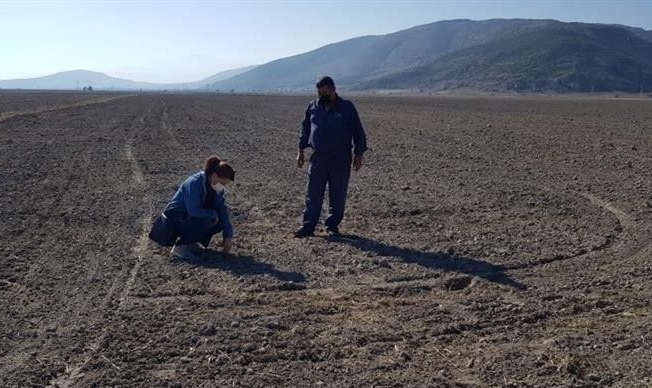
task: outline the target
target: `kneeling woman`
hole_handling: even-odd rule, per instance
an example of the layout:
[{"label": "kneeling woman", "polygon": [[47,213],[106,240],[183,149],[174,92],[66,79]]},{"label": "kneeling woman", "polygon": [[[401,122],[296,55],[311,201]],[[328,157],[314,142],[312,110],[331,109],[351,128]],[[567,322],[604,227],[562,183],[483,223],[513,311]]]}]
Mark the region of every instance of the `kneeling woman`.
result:
[{"label": "kneeling woman", "polygon": [[[234,180],[235,172],[230,165],[216,156],[212,156],[205,160],[204,170],[196,173],[187,178],[181,185],[155,224],[150,237],[163,245],[174,245],[172,252],[175,256],[188,259],[195,259],[198,252],[208,247],[213,235],[222,232],[223,238],[222,246],[225,253],[229,252],[232,247],[233,229],[229,219],[229,211],[225,201],[224,188]],[[160,235],[166,236],[162,242]]]}]

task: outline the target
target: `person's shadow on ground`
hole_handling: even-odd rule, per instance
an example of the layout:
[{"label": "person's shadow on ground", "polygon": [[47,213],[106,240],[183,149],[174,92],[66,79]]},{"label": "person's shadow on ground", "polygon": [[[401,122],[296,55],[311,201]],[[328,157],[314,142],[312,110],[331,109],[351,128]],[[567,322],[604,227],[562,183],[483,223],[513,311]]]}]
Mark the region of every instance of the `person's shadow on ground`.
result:
[{"label": "person's shadow on ground", "polygon": [[304,274],[297,272],[290,272],[280,271],[270,264],[257,261],[253,256],[226,254],[217,250],[207,249],[200,258],[194,259],[187,259],[176,257],[172,258],[174,263],[184,263],[200,267],[218,269],[230,272],[237,276],[269,275],[281,281],[299,283],[306,281]]},{"label": "person's shadow on ground", "polygon": [[339,236],[332,236],[326,237],[329,241],[348,244],[362,251],[368,252],[372,252],[380,256],[397,257],[405,262],[417,264],[428,268],[439,269],[446,271],[451,271],[480,277],[493,282],[516,288],[522,290],[527,289],[525,285],[512,279],[506,274],[503,266],[496,265],[479,260],[461,256],[457,256],[445,253],[427,253],[412,249],[408,249],[390,245],[363,237],[350,234],[343,234]]}]

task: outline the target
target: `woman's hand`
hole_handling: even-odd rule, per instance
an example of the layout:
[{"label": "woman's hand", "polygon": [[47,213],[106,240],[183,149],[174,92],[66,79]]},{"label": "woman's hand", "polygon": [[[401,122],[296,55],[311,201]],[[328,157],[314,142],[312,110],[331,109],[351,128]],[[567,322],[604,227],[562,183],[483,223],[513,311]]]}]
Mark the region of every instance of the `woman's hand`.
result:
[{"label": "woman's hand", "polygon": [[228,254],[232,248],[233,246],[233,244],[232,239],[228,238],[224,238],[222,243],[223,251],[223,252]]}]

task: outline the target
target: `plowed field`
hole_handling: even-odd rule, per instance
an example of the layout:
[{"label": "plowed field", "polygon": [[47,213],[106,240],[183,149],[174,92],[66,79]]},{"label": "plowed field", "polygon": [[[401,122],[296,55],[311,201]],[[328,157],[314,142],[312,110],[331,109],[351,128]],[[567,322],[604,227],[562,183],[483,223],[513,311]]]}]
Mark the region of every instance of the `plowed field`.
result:
[{"label": "plowed field", "polygon": [[[0,386],[207,386],[378,386],[651,387],[652,379],[652,100],[552,98],[354,97],[371,146],[361,171],[352,175],[342,238],[329,238],[320,228],[316,237],[300,241],[291,237],[301,218],[307,173],[295,167],[297,130],[310,96],[0,93],[0,365]],[[234,252],[195,261],[178,260],[147,240],[150,223],[186,176],[198,170],[205,157],[214,153],[228,159],[238,172],[227,194],[236,233]]]}]

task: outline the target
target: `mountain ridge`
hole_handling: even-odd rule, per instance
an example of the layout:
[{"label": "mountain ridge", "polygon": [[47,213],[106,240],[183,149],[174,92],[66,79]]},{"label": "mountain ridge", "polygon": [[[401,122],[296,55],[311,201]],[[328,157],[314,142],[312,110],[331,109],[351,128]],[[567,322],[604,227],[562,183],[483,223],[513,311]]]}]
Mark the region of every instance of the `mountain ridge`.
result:
[{"label": "mountain ridge", "polygon": [[[324,75],[331,75],[340,89],[365,92],[384,90],[403,90],[423,92],[436,92],[462,89],[484,92],[531,92],[582,93],[616,91],[636,93],[652,93],[652,32],[641,28],[615,24],[566,22],[549,19],[492,19],[477,21],[466,19],[454,19],[425,24],[386,34],[361,36],[329,44],[304,53],[274,60],[260,65],[222,72],[202,80],[184,83],[164,84],[130,81],[93,72],[83,73],[66,72],[33,79],[0,81],[0,87],[81,89],[83,85],[104,90],[176,90],[262,92],[314,92],[314,80]],[[64,82],[65,74],[75,76]]]},{"label": "mountain ridge", "polygon": [[[492,19],[480,21],[457,19],[426,24],[389,34],[351,39],[319,48],[310,52],[278,60],[218,83],[213,86],[241,90],[277,90],[302,91],[314,89],[314,81],[322,74],[332,75],[339,87],[359,91],[368,91],[389,89],[431,91],[466,89],[481,91],[590,92],[603,91],[652,92],[652,40],[652,32],[640,28],[610,24],[565,22],[549,19]],[[501,61],[495,56],[500,52],[508,57]],[[337,66],[330,65],[337,58]],[[351,47],[356,49],[350,55]]]},{"label": "mountain ridge", "polygon": [[117,77],[113,77],[103,73],[90,70],[79,69],[60,72],[41,77],[26,78],[22,79],[0,80],[0,88],[7,89],[38,89],[61,90],[80,90],[89,86],[96,90],[208,90],[207,87],[214,83],[252,69],[257,66],[249,66],[240,68],[223,71],[201,80],[190,82],[168,83],[141,82]]},{"label": "mountain ridge", "polygon": [[454,52],[425,64],[362,84],[359,89],[371,89],[416,88],[432,90],[447,90],[464,88],[489,91],[529,91],[584,92],[623,91],[639,93],[652,91],[652,42],[638,37],[626,29],[613,30],[605,25],[573,25],[561,24],[543,31],[534,31],[499,41],[473,46]]}]

